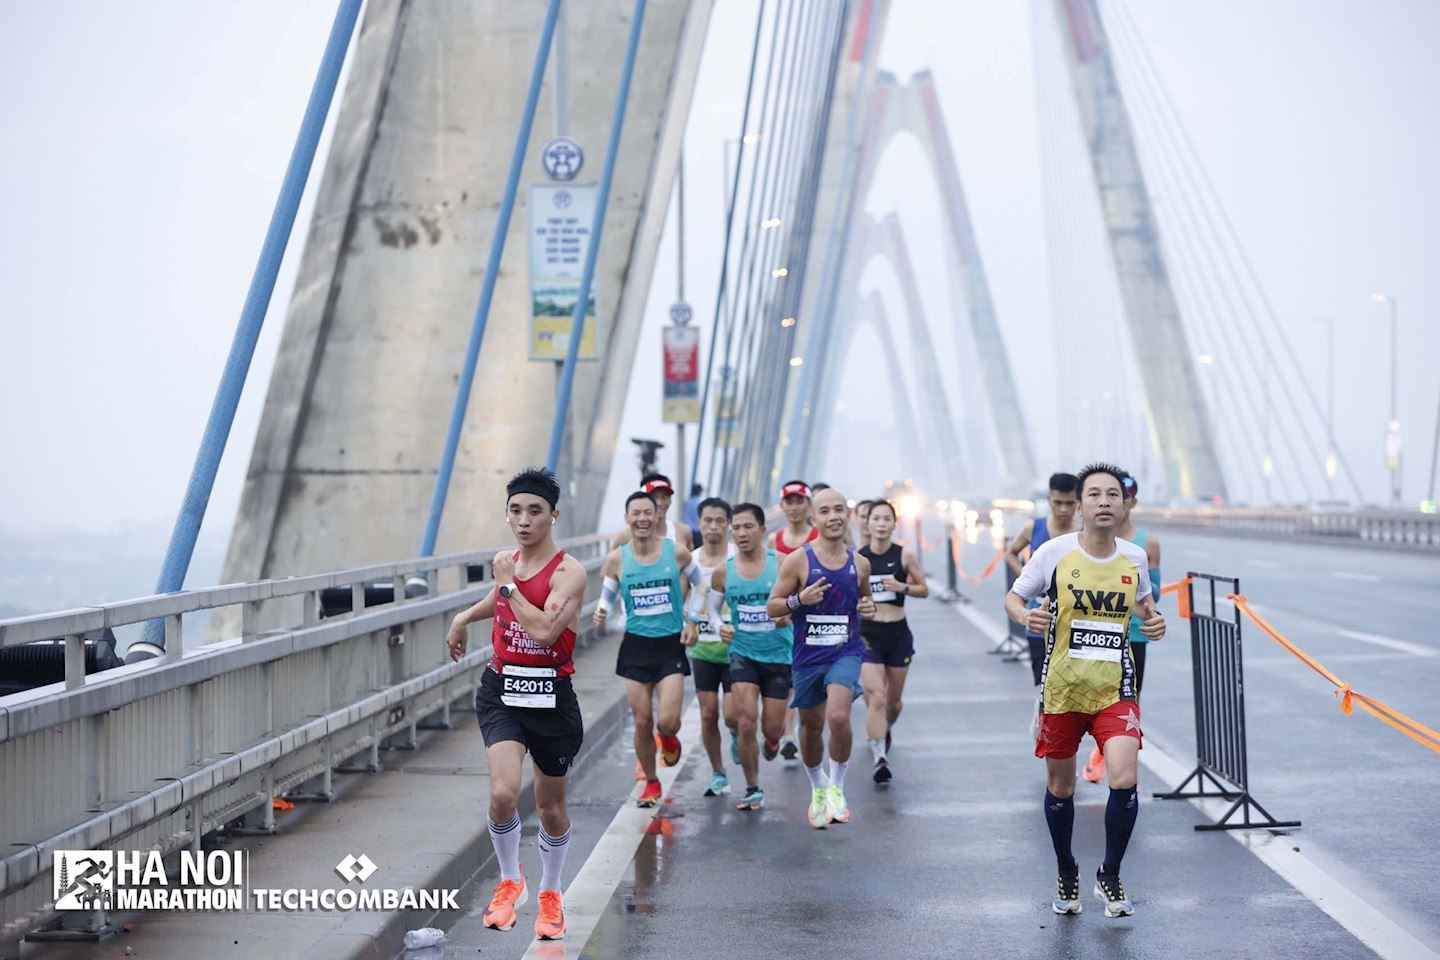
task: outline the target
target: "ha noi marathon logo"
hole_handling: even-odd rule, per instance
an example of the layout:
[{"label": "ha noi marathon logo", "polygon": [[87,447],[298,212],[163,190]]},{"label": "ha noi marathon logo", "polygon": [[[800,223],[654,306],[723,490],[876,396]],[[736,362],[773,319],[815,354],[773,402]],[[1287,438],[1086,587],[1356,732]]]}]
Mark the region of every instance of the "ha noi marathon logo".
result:
[{"label": "ha noi marathon logo", "polygon": [[370,888],[361,886],[381,869],[366,854],[348,854],[332,868],[347,884],[340,888],[285,888],[252,886],[247,851],[181,851],[168,862],[158,851],[68,850],[53,852],[53,897],[56,911],[196,910],[201,911],[275,910],[288,912],[337,911],[458,910],[458,889]]}]

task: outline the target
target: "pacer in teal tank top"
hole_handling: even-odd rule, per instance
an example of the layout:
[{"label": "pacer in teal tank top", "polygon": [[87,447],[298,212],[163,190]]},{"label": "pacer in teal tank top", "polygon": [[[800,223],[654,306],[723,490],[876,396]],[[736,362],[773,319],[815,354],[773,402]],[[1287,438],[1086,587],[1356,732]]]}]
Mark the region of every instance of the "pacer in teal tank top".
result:
[{"label": "pacer in teal tank top", "polygon": [[764,567],[759,577],[747,580],[740,575],[735,556],[726,560],[726,600],[735,632],[730,647],[731,653],[754,661],[768,663],[791,663],[794,630],[789,626],[777,627],[766,612],[767,602],[779,573],[776,552],[767,549]]},{"label": "pacer in teal tank top", "polygon": [[656,638],[680,634],[684,620],[680,572],[676,559],[674,542],[666,539],[662,544],[660,557],[652,564],[641,564],[635,557],[631,543],[622,544],[620,586],[627,614],[626,632],[636,636]]}]

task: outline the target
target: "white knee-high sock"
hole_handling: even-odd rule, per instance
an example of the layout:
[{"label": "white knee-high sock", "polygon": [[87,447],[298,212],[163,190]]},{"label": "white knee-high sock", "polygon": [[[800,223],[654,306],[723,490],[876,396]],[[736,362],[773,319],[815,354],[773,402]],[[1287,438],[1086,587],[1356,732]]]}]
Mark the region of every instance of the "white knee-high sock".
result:
[{"label": "white knee-high sock", "polygon": [[812,789],[824,789],[828,784],[824,761],[813,767],[806,766],[806,773],[809,778]]},{"label": "white knee-high sock", "polygon": [[538,843],[542,864],[541,891],[553,890],[557,891],[561,890],[562,878],[566,854],[572,831],[568,828],[560,837],[552,837],[542,827],[538,836]]},{"label": "white knee-high sock", "polygon": [[492,820],[488,820],[488,829],[496,854],[502,880],[521,880],[519,862],[519,850],[521,835],[521,822],[517,812],[507,824],[497,824]]},{"label": "white knee-high sock", "polygon": [[872,752],[872,761],[877,764],[882,760],[886,758],[885,744],[883,739],[873,739],[868,741],[870,747]]},{"label": "white knee-high sock", "polygon": [[830,780],[831,784],[842,787],[848,767],[848,761],[841,762],[831,759],[830,764]]}]

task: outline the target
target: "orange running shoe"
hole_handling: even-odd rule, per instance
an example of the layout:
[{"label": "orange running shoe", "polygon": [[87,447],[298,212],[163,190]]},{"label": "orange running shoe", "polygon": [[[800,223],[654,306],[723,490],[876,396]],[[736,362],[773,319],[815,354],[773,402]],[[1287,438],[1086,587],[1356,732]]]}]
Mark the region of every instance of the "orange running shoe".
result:
[{"label": "orange running shoe", "polygon": [[673,767],[680,761],[682,750],[682,745],[677,735],[656,737],[660,749],[662,762],[668,767]]},{"label": "orange running shoe", "polygon": [[648,808],[655,807],[662,797],[661,783],[657,780],[649,780],[646,784],[641,794],[637,800],[637,806],[644,808]]},{"label": "orange running shoe", "polygon": [[539,910],[535,923],[535,934],[538,940],[563,940],[566,929],[562,904],[562,892],[555,890],[543,890],[538,894]]},{"label": "orange running shoe", "polygon": [[1097,746],[1084,767],[1083,775],[1086,780],[1092,783],[1099,783],[1105,776],[1105,761],[1103,755]]},{"label": "orange running shoe", "polygon": [[528,891],[523,876],[518,880],[501,880],[495,887],[491,902],[483,915],[484,926],[502,931],[511,929],[517,921],[516,909],[528,902]]}]

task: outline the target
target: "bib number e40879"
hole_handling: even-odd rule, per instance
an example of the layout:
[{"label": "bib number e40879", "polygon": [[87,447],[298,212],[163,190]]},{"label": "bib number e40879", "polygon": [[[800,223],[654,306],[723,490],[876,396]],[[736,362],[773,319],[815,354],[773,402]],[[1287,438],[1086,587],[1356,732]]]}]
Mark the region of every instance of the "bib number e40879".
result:
[{"label": "bib number e40879", "polygon": [[501,675],[502,683],[501,701],[508,706],[520,708],[554,708],[556,704],[556,669],[550,668],[506,665]]},{"label": "bib number e40879", "polygon": [[1069,656],[1073,659],[1120,662],[1128,623],[1076,619],[1071,621]]}]

